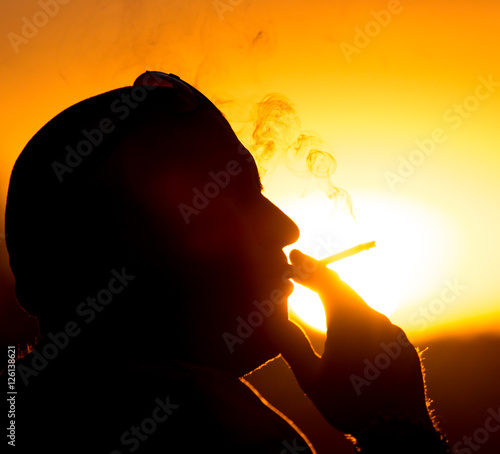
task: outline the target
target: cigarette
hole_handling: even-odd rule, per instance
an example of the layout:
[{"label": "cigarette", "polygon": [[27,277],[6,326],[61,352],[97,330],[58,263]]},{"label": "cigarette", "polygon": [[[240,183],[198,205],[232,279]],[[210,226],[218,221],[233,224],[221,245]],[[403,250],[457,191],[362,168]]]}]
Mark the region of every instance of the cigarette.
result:
[{"label": "cigarette", "polygon": [[371,241],[373,242],[364,243],[335,254],[318,261],[325,265],[329,264],[342,259],[359,253],[360,252],[367,250],[376,246],[375,241]]}]

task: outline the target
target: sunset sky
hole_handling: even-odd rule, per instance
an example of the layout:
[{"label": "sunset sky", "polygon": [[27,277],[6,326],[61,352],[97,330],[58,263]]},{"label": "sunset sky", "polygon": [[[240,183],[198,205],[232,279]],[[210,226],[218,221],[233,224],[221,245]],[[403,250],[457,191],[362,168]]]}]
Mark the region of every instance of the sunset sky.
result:
[{"label": "sunset sky", "polygon": [[[36,131],[61,110],[86,97],[129,84],[145,69],[173,72],[202,91],[219,106],[247,146],[248,132],[253,130],[257,103],[272,92],[288,98],[301,122],[294,132],[306,131],[321,139],[323,150],[332,154],[338,164],[332,183],[348,191],[353,201],[355,220],[333,200],[329,200],[314,179],[294,174],[285,159],[278,159],[263,178],[266,194],[295,220],[303,232],[297,247],[318,258],[362,242],[376,240],[377,248],[332,266],[373,306],[387,313],[413,336],[433,336],[444,333],[464,334],[488,331],[500,332],[500,241],[497,236],[500,223],[500,135],[498,124],[500,101],[499,19],[500,1],[445,1],[415,0],[325,1],[282,0],[182,1],[20,0],[3,5],[0,48],[2,96],[0,151],[0,203],[3,213],[10,171],[18,154]],[[4,262],[4,280],[10,278]]]}]

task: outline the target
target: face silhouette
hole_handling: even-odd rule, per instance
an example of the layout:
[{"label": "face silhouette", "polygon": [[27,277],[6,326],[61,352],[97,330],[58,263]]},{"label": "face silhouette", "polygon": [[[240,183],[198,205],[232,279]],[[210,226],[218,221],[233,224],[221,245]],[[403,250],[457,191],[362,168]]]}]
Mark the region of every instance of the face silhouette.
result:
[{"label": "face silhouette", "polygon": [[158,270],[160,277],[156,294],[156,304],[175,307],[176,329],[180,337],[207,359],[215,352],[226,361],[237,363],[240,369],[252,368],[278,354],[269,340],[270,334],[289,322],[286,300],[293,288],[287,272],[290,267],[282,248],[298,240],[298,226],[263,195],[257,167],[251,155],[235,137],[209,126],[199,125],[193,134],[165,135],[160,121],[148,125],[121,147],[106,164],[104,173],[122,196],[128,216],[125,223],[127,241],[132,244],[141,260]]}]

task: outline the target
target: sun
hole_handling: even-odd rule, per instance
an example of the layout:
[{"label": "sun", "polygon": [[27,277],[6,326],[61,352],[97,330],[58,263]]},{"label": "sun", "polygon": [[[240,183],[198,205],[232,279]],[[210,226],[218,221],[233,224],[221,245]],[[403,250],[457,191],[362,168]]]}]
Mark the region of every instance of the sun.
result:
[{"label": "sun", "polygon": [[[362,243],[375,240],[377,247],[328,265],[374,309],[390,317],[399,305],[413,301],[426,291],[425,285],[443,264],[435,251],[446,246],[446,230],[441,219],[437,219],[432,212],[421,206],[398,202],[383,195],[372,194],[368,196],[359,195],[354,198],[355,218],[345,209],[335,208],[333,202],[321,193],[313,192],[300,199],[284,201],[279,205],[299,226],[301,233],[299,241],[285,249],[287,253],[294,248],[319,259]],[[296,283],[295,288],[289,299],[290,316],[319,331],[326,332],[326,319],[319,295]]]}]

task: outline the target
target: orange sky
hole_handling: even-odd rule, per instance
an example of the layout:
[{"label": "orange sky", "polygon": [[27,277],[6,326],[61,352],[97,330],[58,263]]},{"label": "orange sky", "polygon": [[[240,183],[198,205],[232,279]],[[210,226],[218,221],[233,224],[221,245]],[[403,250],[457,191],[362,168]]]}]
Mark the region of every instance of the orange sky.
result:
[{"label": "orange sky", "polygon": [[[22,147],[45,122],[69,105],[94,94],[131,83],[145,68],[175,73],[204,92],[220,106],[237,131],[250,126],[252,106],[270,92],[280,92],[296,106],[304,130],[313,130],[324,140],[339,164],[333,181],[351,193],[358,218],[366,222],[359,239],[372,235],[379,245],[376,254],[352,259],[371,264],[372,269],[386,267],[390,283],[393,265],[406,276],[401,285],[394,320],[415,335],[431,335],[443,330],[462,333],[465,326],[470,330],[500,330],[500,278],[500,241],[496,236],[500,222],[498,198],[500,194],[500,135],[497,124],[500,102],[499,20],[500,1],[432,1],[428,0],[338,1],[271,0],[184,1],[18,0],[3,7],[2,22],[3,38],[0,42],[2,97],[0,152],[0,203],[3,213],[9,172]],[[281,206],[299,206],[289,174],[276,172],[265,179],[269,197]],[[446,289],[449,281],[463,285],[454,299]],[[430,155],[415,152],[418,140],[434,150]],[[403,160],[420,159],[413,169],[397,168]],[[314,234],[303,227],[303,235],[313,250]],[[41,5],[51,5],[50,18]],[[296,222],[304,221],[298,212]]]}]

